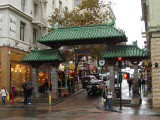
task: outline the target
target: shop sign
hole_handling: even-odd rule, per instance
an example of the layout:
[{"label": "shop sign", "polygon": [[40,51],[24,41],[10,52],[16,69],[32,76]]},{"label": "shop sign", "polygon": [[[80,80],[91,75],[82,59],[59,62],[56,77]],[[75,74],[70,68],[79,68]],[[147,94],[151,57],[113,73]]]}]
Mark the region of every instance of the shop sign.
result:
[{"label": "shop sign", "polygon": [[105,64],[105,60],[104,59],[100,59],[102,60],[99,60],[99,65],[102,66]]},{"label": "shop sign", "polygon": [[9,21],[10,25],[9,28],[10,26],[9,33],[11,38],[16,38],[16,17],[12,15],[10,15],[10,20]]},{"label": "shop sign", "polygon": [[3,22],[2,24],[3,20],[3,14],[0,14],[0,35],[1,37],[3,33],[2,29],[3,31]]}]

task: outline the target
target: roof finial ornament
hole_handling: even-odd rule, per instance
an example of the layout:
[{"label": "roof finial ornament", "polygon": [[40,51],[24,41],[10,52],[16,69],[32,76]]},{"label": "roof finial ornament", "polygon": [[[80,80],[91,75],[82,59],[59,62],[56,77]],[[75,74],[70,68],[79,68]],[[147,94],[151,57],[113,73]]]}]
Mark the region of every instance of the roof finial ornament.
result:
[{"label": "roof finial ornament", "polygon": [[57,29],[59,28],[54,25],[58,22],[54,21],[52,25],[52,29]]},{"label": "roof finial ornament", "polygon": [[109,25],[114,26],[115,25],[115,21],[113,17],[112,18],[111,14],[109,18],[113,21],[109,23]]},{"label": "roof finial ornament", "polygon": [[137,46],[137,40],[131,43],[133,43],[133,45]]}]

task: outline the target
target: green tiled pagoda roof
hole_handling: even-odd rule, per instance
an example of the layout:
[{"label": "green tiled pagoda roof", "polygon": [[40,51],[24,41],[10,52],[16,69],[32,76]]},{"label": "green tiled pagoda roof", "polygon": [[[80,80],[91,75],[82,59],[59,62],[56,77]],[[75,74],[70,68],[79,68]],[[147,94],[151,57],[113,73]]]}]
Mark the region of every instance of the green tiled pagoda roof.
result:
[{"label": "green tiled pagoda roof", "polygon": [[44,50],[35,50],[29,53],[28,55],[24,56],[23,57],[21,60],[23,62],[28,62],[26,63],[35,62],[49,62],[58,61],[63,62],[64,60],[64,59],[58,50],[48,49]]},{"label": "green tiled pagoda roof", "polygon": [[127,42],[127,39],[124,31],[119,29],[116,29],[113,25],[112,23],[100,23],[102,24],[98,24],[82,25],[76,26],[60,27],[54,28],[54,30],[39,39],[38,38],[38,42],[46,45],[51,46],[54,44],[65,45],[71,45],[88,44],[96,44],[108,42]]},{"label": "green tiled pagoda roof", "polygon": [[114,58],[118,58],[119,56],[123,58],[122,59],[137,58],[148,58],[148,52],[144,50],[139,48],[139,47],[136,46],[138,45],[115,45],[113,46],[108,46],[105,51],[103,51],[101,55],[103,56],[101,57],[107,59]]}]

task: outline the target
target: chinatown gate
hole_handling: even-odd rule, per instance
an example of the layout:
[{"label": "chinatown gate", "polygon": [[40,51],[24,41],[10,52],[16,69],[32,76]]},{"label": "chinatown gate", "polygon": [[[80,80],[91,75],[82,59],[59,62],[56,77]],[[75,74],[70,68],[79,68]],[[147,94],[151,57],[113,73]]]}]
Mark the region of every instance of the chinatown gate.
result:
[{"label": "chinatown gate", "polygon": [[35,88],[33,92],[33,96],[35,97],[39,97],[38,87],[37,70],[41,65],[46,64],[50,67],[50,70],[52,74],[52,91],[58,88],[58,80],[57,69],[61,62],[65,62],[65,60],[61,53],[60,53],[58,49],[62,46],[75,45],[96,44],[106,44],[107,48],[102,54],[102,59],[103,57],[106,61],[106,66],[109,66],[109,70],[111,74],[111,89],[114,94],[114,66],[116,65],[117,57],[120,56],[122,57],[122,60],[129,60],[134,66],[135,71],[134,78],[135,83],[134,88],[135,94],[137,93],[138,75],[138,66],[137,66],[139,62],[140,61],[147,58],[148,54],[143,50],[142,50],[135,45],[127,46],[129,45],[116,45],[118,44],[127,42],[127,38],[124,32],[124,31],[115,28],[114,26],[115,22],[113,18],[111,17],[112,22],[108,23],[104,23],[98,24],[91,22],[95,24],[84,25],[80,25],[76,26],[75,25],[62,27],[58,27],[52,26],[53,30],[51,32],[44,36],[39,39],[38,38],[38,42],[45,45],[50,47],[52,49],[40,50],[36,49],[34,50],[30,53],[22,58],[21,61],[30,64],[32,67],[32,84]]}]

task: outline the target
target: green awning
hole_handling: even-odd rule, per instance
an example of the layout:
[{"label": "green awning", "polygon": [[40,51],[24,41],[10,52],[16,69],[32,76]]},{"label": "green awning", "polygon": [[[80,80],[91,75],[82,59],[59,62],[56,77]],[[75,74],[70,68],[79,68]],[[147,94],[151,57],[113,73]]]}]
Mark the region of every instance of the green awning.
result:
[{"label": "green awning", "polygon": [[55,44],[60,46],[71,45],[88,44],[97,44],[102,43],[100,44],[108,43],[113,42],[111,43],[123,42],[127,42],[127,38],[124,31],[123,30],[117,29],[114,27],[112,23],[102,23],[100,24],[82,25],[77,26],[59,27],[55,28],[54,26],[55,29],[46,35],[37,40],[39,41],[38,42],[46,45],[49,46],[55,45]]},{"label": "green awning", "polygon": [[23,57],[21,60],[21,62],[25,62],[29,63],[36,62],[51,62],[56,61],[63,62],[65,61],[63,57],[59,51],[57,50],[51,49],[47,49],[45,50],[35,50],[29,53],[28,55],[24,56]]},{"label": "green awning", "polygon": [[113,46],[108,46],[105,51],[103,51],[101,55],[102,55],[102,58],[107,59],[109,59],[118,58],[119,56],[123,58],[121,59],[125,59],[134,58],[143,59],[148,58],[149,55],[147,51],[139,48],[137,45],[115,45]]}]

